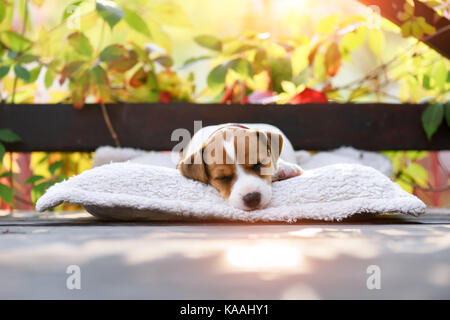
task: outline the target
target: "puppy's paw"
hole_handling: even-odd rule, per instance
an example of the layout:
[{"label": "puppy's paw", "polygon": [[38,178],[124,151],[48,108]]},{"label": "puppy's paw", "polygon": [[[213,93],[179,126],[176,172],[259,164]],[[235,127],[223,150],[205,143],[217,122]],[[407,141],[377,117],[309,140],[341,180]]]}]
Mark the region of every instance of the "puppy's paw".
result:
[{"label": "puppy's paw", "polygon": [[296,176],[300,176],[303,172],[302,168],[299,166],[295,164],[283,161],[279,161],[278,165],[278,169],[276,173],[272,176],[272,181],[277,181],[286,179],[291,178]]}]

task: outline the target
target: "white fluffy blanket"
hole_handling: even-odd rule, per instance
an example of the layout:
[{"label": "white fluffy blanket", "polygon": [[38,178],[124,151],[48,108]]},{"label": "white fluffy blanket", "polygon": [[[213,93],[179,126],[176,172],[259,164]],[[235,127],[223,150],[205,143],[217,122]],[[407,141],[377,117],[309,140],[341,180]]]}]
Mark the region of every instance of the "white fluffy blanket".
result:
[{"label": "white fluffy blanket", "polygon": [[302,176],[274,183],[272,200],[268,208],[247,212],[229,206],[214,188],[181,176],[176,169],[130,162],[123,162],[99,166],[52,187],[38,200],[36,208],[40,211],[52,208],[63,202],[81,204],[92,214],[102,218],[126,220],[134,220],[209,219],[213,218],[246,221],[277,221],[294,222],[300,219],[338,220],[362,213],[385,213],[394,212],[415,215],[422,214],[425,208],[424,203],[414,196],[407,193],[383,174],[373,168],[356,164],[336,164],[306,171]]}]

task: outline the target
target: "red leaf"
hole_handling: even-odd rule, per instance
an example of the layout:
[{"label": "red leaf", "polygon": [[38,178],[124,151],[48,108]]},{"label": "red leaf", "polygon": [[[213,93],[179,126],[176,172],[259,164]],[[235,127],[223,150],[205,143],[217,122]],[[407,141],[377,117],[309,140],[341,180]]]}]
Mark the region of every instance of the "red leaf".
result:
[{"label": "red leaf", "polygon": [[309,67],[310,66],[312,66],[314,62],[315,58],[316,55],[319,49],[322,44],[322,42],[319,42],[313,47],[308,56]]},{"label": "red leaf", "polygon": [[326,96],[323,92],[318,91],[308,88],[305,89],[305,90],[298,94],[293,97],[290,101],[290,103],[295,104],[316,103],[328,103],[328,100]]},{"label": "red leaf", "polygon": [[73,62],[66,64],[61,72],[61,77],[59,82],[61,86],[64,83],[67,78],[70,78],[75,75],[75,74],[80,68],[84,63],[83,61],[73,61]]},{"label": "red leaf", "polygon": [[130,80],[130,85],[135,88],[138,88],[146,83],[147,79],[147,75],[148,75],[143,68],[141,68],[137,70]]},{"label": "red leaf", "polygon": [[325,54],[325,67],[327,74],[331,77],[335,76],[339,70],[342,64],[342,56],[339,50],[337,43],[333,42],[328,47]]},{"label": "red leaf", "polygon": [[232,101],[233,92],[234,86],[227,86],[227,87],[221,100],[220,103],[231,103]]},{"label": "red leaf", "polygon": [[160,91],[159,94],[159,101],[163,103],[170,103],[171,101],[171,96],[170,92],[166,91]]}]

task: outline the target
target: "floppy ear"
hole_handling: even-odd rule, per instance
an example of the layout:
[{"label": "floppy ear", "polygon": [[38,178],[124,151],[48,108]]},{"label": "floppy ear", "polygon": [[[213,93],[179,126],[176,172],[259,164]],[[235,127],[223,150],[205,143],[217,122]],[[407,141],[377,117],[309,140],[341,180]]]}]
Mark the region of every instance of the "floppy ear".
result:
[{"label": "floppy ear", "polygon": [[266,132],[267,138],[267,146],[268,150],[270,150],[273,161],[277,161],[280,156],[283,146],[283,138],[281,134],[277,133],[270,132]]},{"label": "floppy ear", "polygon": [[208,180],[206,171],[206,167],[203,158],[203,147],[200,150],[191,155],[184,158],[178,163],[177,168],[183,176],[195,180],[200,181],[208,185]]}]

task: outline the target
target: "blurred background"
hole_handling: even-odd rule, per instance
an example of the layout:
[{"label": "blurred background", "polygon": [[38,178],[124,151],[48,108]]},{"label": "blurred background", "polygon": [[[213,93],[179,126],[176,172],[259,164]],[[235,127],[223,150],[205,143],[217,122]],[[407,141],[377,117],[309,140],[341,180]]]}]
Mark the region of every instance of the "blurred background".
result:
[{"label": "blurred background", "polygon": [[[175,101],[235,103],[309,103],[346,102],[429,103],[437,110],[448,108],[450,75],[450,61],[427,45],[423,41],[436,35],[436,27],[418,14],[417,1],[407,1],[398,11],[399,25],[381,17],[379,6],[367,6],[355,0],[244,0],[213,1],[209,0],[63,1],[35,0],[0,0],[0,90],[2,103],[69,103],[82,110],[84,103],[129,102],[170,102]],[[49,186],[90,168],[92,163],[92,153],[5,153],[0,146],[0,209],[33,210],[35,202]],[[435,152],[419,151],[385,151],[394,164],[394,179],[407,191],[415,194],[430,206],[450,207],[449,173],[450,155],[448,151]],[[449,1],[420,1],[436,12],[436,18],[449,18]],[[423,127],[430,140],[439,125],[444,125],[443,117]],[[79,209],[75,206],[63,205],[58,210]],[[10,136],[2,139],[21,139]]]}]

